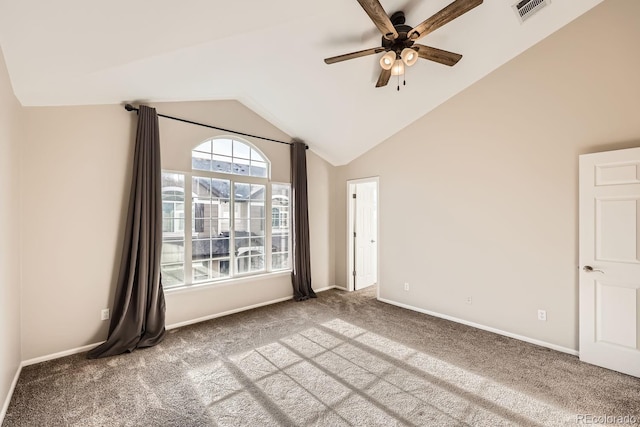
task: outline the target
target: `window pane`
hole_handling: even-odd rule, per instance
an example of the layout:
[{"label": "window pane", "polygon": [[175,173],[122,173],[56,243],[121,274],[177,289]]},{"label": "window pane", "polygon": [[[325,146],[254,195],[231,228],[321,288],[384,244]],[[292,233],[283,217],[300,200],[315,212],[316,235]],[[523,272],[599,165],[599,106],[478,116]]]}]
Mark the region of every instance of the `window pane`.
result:
[{"label": "window pane", "polygon": [[244,143],[234,140],[233,143],[233,157],[236,159],[240,158],[243,159],[250,159],[250,147]]},{"label": "window pane", "polygon": [[229,244],[230,238],[220,238],[218,239],[212,239],[212,258],[229,257]]},{"label": "window pane", "polygon": [[204,200],[208,200],[211,196],[211,179],[202,177],[192,177],[192,192],[200,199]]},{"label": "window pane", "polygon": [[163,200],[178,201],[184,201],[184,176],[180,174],[162,172],[162,188]]},{"label": "window pane", "polygon": [[184,263],[184,241],[163,241],[162,248],[161,259],[163,263]]},{"label": "window pane", "polygon": [[228,139],[213,139],[213,153],[219,155],[231,157],[232,155],[232,141]]},{"label": "window pane", "polygon": [[209,267],[210,275],[212,279],[227,277],[229,276],[229,259],[219,259],[217,260],[213,260],[209,261]]},{"label": "window pane", "polygon": [[192,276],[194,282],[205,281],[209,279],[209,261],[195,262],[195,260],[192,264]]},{"label": "window pane", "polygon": [[210,153],[212,152],[211,149],[212,144],[211,140],[204,142],[195,148],[194,151],[198,151],[206,153]]},{"label": "window pane", "polygon": [[234,223],[234,228],[236,236],[237,237],[248,236],[249,234],[250,228],[250,223],[249,219],[236,219]]},{"label": "window pane", "polygon": [[212,220],[208,218],[194,218],[194,229],[192,233],[192,239],[205,239],[211,237],[213,233],[212,226]]},{"label": "window pane", "polygon": [[172,215],[170,215],[176,218],[184,218],[184,204],[182,201],[176,202],[178,201],[174,202],[162,202],[164,206],[164,203],[171,203],[172,205],[172,210],[171,208]]},{"label": "window pane", "polygon": [[250,239],[250,250],[252,254],[252,255],[259,254],[263,254],[264,252],[264,236],[260,236],[253,234],[252,235]]},{"label": "window pane", "polygon": [[253,219],[256,218],[264,218],[265,216],[265,211],[264,202],[251,202],[250,207],[249,217]]},{"label": "window pane", "polygon": [[272,253],[281,252],[288,252],[289,248],[289,233],[283,234],[277,234],[273,233],[272,236]]},{"label": "window pane", "polygon": [[290,193],[290,184],[281,184],[273,183],[272,186],[272,195],[274,199],[281,200],[283,199],[286,200],[285,206],[289,204],[288,202]]},{"label": "window pane", "polygon": [[246,256],[248,257],[242,257],[236,258],[237,266],[237,270],[239,274],[242,274],[250,272],[250,257]]},{"label": "window pane", "polygon": [[161,267],[162,283],[163,287],[168,288],[174,286],[182,285],[184,282],[184,268],[183,264],[163,264]]},{"label": "window pane", "polygon": [[244,163],[245,161],[241,159],[239,160],[234,158],[234,162],[232,168],[232,172],[237,175],[241,175],[248,176],[251,174],[251,170],[249,165],[249,161],[246,161],[246,163]]},{"label": "window pane", "polygon": [[211,187],[212,197],[216,198],[225,199],[230,199],[230,180],[212,179]]},{"label": "window pane", "polygon": [[267,177],[267,167],[266,163],[262,162],[251,161],[251,165],[250,174],[251,176],[260,177]]},{"label": "window pane", "polygon": [[263,185],[252,184],[251,187],[251,200],[265,200],[265,186]]},{"label": "window pane", "polygon": [[207,153],[203,153],[196,151],[192,151],[192,168],[198,170],[211,170],[212,166],[211,155]]},{"label": "window pane", "polygon": [[167,217],[163,217],[163,240],[170,238],[177,238],[181,240],[184,238],[184,219]]},{"label": "window pane", "polygon": [[212,159],[212,169],[214,172],[227,173],[232,173],[232,165],[233,161],[231,157],[222,156],[214,155]]},{"label": "window pane", "polygon": [[223,205],[224,202],[222,202],[218,199],[214,199],[210,201],[209,210],[210,216],[214,218],[224,217],[225,215],[224,209],[222,205]]},{"label": "window pane", "polygon": [[[240,238],[236,237],[235,242],[235,252],[237,256],[249,255],[250,247],[250,239],[245,237]],[[248,236],[248,233],[244,233],[243,236]],[[237,236],[238,232],[236,232]]]},{"label": "window pane", "polygon": [[251,159],[252,161],[265,162],[265,160],[261,154],[256,150],[252,148],[251,151]]},{"label": "window pane", "polygon": [[251,256],[250,259],[250,267],[251,271],[259,271],[264,270],[265,266],[264,265],[264,256],[260,254],[261,255]]},{"label": "window pane", "polygon": [[210,217],[211,210],[211,206],[208,199],[202,200],[195,198],[193,205],[192,203],[193,209],[193,218],[206,218]]},{"label": "window pane", "polygon": [[238,273],[241,274],[260,271],[263,271],[265,267],[264,264],[264,255],[256,255],[254,256],[250,256],[240,257],[236,259]]},{"label": "window pane", "polygon": [[275,254],[273,255],[272,256],[272,269],[275,270],[288,269],[289,267],[289,254]]},{"label": "window pane", "polygon": [[234,189],[235,199],[238,200],[249,200],[250,193],[251,187],[249,184],[235,183],[234,185]]},{"label": "window pane", "polygon": [[192,240],[192,259],[195,260],[202,259],[206,259],[211,257],[211,240],[208,239],[204,240]]},{"label": "window pane", "polygon": [[251,234],[255,236],[256,235],[263,236],[265,233],[265,224],[266,220],[264,219],[251,219],[250,222],[250,230]]},{"label": "window pane", "polygon": [[244,219],[248,218],[250,213],[249,208],[250,204],[246,201],[245,201],[240,200],[235,202],[234,209],[234,215],[237,221],[239,219]]},{"label": "window pane", "polygon": [[226,219],[214,218],[212,225],[212,235],[217,236],[224,236],[228,237],[230,230],[230,220]]}]

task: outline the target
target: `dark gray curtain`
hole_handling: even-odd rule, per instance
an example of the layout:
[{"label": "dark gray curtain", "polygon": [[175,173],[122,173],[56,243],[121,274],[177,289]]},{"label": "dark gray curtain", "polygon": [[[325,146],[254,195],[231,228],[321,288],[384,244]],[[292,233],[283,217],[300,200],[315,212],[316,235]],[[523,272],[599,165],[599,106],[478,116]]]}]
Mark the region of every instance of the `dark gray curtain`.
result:
[{"label": "dark gray curtain", "polygon": [[292,208],[293,212],[292,221],[293,260],[292,283],[295,301],[299,301],[317,297],[311,286],[310,252],[309,231],[306,157],[306,144],[298,140],[293,140],[291,147],[291,174],[292,196]]},{"label": "dark gray curtain", "polygon": [[165,335],[165,303],[160,274],[160,261],[162,242],[162,201],[160,153],[158,119],[155,109],[140,105],[138,113],[138,120],[131,188],[123,250],[108,337],[106,342],[88,352],[88,358],[100,358],[133,351],[138,348],[149,347],[160,343]]}]

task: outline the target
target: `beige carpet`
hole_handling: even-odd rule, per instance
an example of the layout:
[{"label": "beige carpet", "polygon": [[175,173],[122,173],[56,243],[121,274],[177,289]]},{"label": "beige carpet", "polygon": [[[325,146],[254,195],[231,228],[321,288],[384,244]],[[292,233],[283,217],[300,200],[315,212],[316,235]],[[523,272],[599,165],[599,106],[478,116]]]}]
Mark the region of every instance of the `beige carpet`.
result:
[{"label": "beige carpet", "polygon": [[640,425],[640,379],[581,363],[576,357],[382,303],[375,300],[374,288],[351,293],[334,290],[321,293],[316,301],[282,303],[170,331],[161,346],[103,360],[86,360],[81,354],[24,368],[2,426],[267,426],[272,425],[327,426],[422,425],[426,426],[577,425],[606,420],[600,417],[635,417]]}]

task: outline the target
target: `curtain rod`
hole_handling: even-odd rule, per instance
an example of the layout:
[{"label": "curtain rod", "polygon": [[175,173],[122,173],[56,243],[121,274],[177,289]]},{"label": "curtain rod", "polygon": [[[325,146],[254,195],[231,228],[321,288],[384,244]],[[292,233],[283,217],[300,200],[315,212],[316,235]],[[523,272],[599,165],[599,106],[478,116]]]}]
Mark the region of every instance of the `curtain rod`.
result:
[{"label": "curtain rod", "polygon": [[[269,138],[236,131],[201,123],[163,114],[156,114],[160,117],[166,118],[186,123],[218,130],[233,133],[239,135],[250,137],[283,144],[289,145],[293,145],[293,143]],[[128,112],[134,111],[138,112],[139,109],[130,104],[126,104],[124,107]],[[305,144],[305,148],[309,150],[309,146]]]}]

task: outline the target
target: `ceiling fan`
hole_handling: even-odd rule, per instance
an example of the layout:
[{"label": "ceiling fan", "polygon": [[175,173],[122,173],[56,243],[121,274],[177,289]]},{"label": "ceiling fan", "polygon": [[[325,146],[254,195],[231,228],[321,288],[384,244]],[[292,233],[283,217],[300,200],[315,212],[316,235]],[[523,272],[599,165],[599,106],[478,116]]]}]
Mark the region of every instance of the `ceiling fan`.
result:
[{"label": "ceiling fan", "polygon": [[406,26],[404,12],[400,11],[388,16],[378,0],[357,0],[378,29],[382,34],[382,46],[328,58],[324,60],[326,64],[331,64],[378,53],[387,52],[379,59],[382,70],[376,83],[376,87],[386,86],[391,76],[404,74],[404,67],[413,65],[419,57],[449,66],[453,66],[461,59],[462,55],[431,47],[415,43],[416,41],[483,3],[483,0],[456,0],[415,27]]}]

